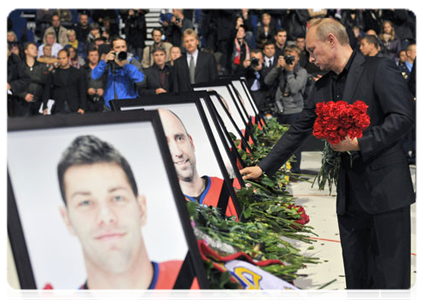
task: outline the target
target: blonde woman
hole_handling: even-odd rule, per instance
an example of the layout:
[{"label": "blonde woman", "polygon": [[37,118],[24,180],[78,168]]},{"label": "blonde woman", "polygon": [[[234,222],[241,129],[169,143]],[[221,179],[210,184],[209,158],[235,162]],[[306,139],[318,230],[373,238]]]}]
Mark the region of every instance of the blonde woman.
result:
[{"label": "blonde woman", "polygon": [[398,55],[401,50],[401,43],[400,39],[397,38],[395,34],[395,30],[392,23],[389,21],[385,20],[382,24],[382,28],[381,33],[379,37],[383,45],[386,49],[390,58],[395,59]]}]

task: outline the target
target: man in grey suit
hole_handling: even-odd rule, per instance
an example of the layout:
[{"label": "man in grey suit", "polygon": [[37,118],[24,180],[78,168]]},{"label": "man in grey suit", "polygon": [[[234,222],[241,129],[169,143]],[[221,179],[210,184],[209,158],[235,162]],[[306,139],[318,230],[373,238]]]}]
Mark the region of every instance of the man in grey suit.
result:
[{"label": "man in grey suit", "polygon": [[[345,28],[338,22],[332,19],[321,19],[312,25],[307,34],[306,43],[310,56],[310,61],[320,68],[329,72],[317,81],[314,89],[301,115],[275,146],[269,155],[256,166],[241,170],[244,179],[256,179],[264,172],[270,175],[274,174],[279,168],[306,139],[311,134],[316,116],[316,103],[343,100],[350,103],[360,100],[367,104],[371,124],[363,133],[363,138],[346,139],[331,148],[342,153],[337,188],[337,212],[343,255],[347,289],[410,289],[411,258],[410,205],[416,201],[405,152],[401,145],[401,138],[415,125],[415,103],[395,63],[389,59],[377,57],[365,57],[360,53],[351,49]],[[352,165],[348,153],[352,153]]]},{"label": "man in grey suit", "polygon": [[217,70],[217,66],[215,58],[213,54],[199,51],[198,47],[199,41],[196,32],[192,29],[188,29],[184,31],[183,38],[183,45],[187,52],[174,62],[173,83],[174,85],[173,92],[191,91],[190,84],[203,83],[216,81],[218,79]]}]

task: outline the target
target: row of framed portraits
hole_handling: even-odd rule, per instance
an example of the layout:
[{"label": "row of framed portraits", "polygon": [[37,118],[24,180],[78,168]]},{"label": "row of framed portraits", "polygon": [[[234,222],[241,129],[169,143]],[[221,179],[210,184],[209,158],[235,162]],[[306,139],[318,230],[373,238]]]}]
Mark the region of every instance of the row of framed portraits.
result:
[{"label": "row of framed portraits", "polygon": [[255,121],[265,125],[243,78],[231,78],[208,84],[195,84],[191,92],[144,97],[139,99],[112,100],[112,113],[84,115],[65,115],[23,119],[11,117],[8,121],[8,233],[21,289],[171,289],[210,288],[186,206],[186,201],[198,201],[206,205],[211,201],[227,216],[230,206],[235,217],[242,220],[242,213],[233,187],[245,186],[238,169],[245,166],[229,133],[233,133],[245,149],[252,141],[249,133]]}]

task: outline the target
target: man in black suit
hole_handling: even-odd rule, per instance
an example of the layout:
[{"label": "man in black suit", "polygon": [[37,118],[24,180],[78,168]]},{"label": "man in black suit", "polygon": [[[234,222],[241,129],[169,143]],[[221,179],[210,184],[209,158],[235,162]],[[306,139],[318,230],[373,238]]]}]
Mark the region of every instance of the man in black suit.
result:
[{"label": "man in black suit", "polygon": [[[267,41],[264,45],[263,51],[264,57],[264,63],[262,71],[262,74],[264,78],[270,73],[270,71],[276,67],[278,63],[278,57],[275,55],[276,53],[275,43],[271,41]],[[277,87],[278,89],[278,85],[275,81],[274,83],[270,85],[266,85],[262,86],[262,90],[265,91],[266,96],[265,96],[267,105],[268,104],[273,103],[275,102],[275,98]]]},{"label": "man in black suit", "polygon": [[[339,171],[337,190],[337,211],[347,287],[349,289],[410,289],[410,256],[411,252],[410,215],[410,206],[415,200],[410,173],[405,154],[401,144],[401,138],[412,128],[415,121],[415,109],[413,99],[396,65],[392,60],[376,57],[365,57],[351,48],[345,28],[338,22],[332,19],[321,19],[311,26],[307,34],[306,43],[311,62],[329,72],[316,82],[316,86],[304,110],[297,120],[278,142],[269,155],[256,166],[244,169],[241,173],[244,179],[256,179],[264,172],[270,175],[274,174],[279,168],[306,139],[312,131],[316,115],[316,103],[343,100],[349,103],[361,100],[367,104],[371,124],[363,133],[363,138],[346,139],[338,144],[331,146],[334,151],[341,152],[341,167]],[[352,164],[349,157],[347,150],[352,154]]]},{"label": "man in black suit", "polygon": [[264,80],[263,69],[263,62],[264,60],[262,51],[259,49],[253,49],[251,52],[251,58],[244,61],[243,65],[245,69],[245,76],[247,85],[260,112],[264,112],[266,108],[266,92]]},{"label": "man in black suit", "polygon": [[174,85],[173,92],[191,91],[190,84],[211,82],[216,81],[218,77],[217,72],[217,66],[215,58],[213,54],[199,51],[198,48],[199,41],[196,32],[192,29],[186,29],[183,35],[183,45],[187,52],[174,62],[173,83]]},{"label": "man in black suit", "polygon": [[171,89],[172,84],[172,80],[171,73],[172,67],[166,64],[166,50],[162,47],[157,47],[153,49],[153,57],[154,63],[151,67],[144,70],[146,76],[146,80],[142,83],[144,84],[137,90],[141,96],[146,95],[154,95],[169,92]]},{"label": "man in black suit", "polygon": [[83,72],[69,65],[69,54],[67,50],[61,49],[58,54],[59,67],[53,71],[46,85],[43,97],[43,114],[47,116],[48,112],[47,103],[49,99],[55,100],[51,113],[53,114],[58,113],[72,113],[76,112],[80,114],[84,114],[86,109],[86,84]]}]

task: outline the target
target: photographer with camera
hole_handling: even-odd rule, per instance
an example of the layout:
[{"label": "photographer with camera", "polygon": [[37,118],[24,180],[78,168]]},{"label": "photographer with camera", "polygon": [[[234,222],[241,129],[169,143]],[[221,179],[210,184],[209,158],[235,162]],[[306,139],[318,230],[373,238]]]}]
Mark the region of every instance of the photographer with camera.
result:
[{"label": "photographer with camera", "polygon": [[[293,124],[294,122],[299,116],[304,106],[304,100],[303,95],[307,82],[307,71],[298,65],[299,58],[301,51],[299,47],[295,45],[291,45],[286,47],[284,56],[279,56],[277,66],[270,71],[265,78],[264,81],[267,85],[271,85],[277,82],[278,86],[275,97],[275,112],[278,116],[277,119],[280,124]],[[301,152],[299,151],[295,153],[297,162],[292,163],[291,173],[300,173]]]},{"label": "photographer with camera", "polygon": [[115,99],[133,99],[138,97],[137,86],[141,86],[145,76],[136,65],[140,66],[139,62],[137,61],[126,52],[127,48],[126,41],[118,36],[111,43],[112,48],[105,57],[92,71],[91,77],[95,80],[100,79],[107,70],[107,83],[103,97],[105,102],[104,111],[110,111],[110,106],[109,101]]},{"label": "photographer with camera", "polygon": [[247,85],[260,112],[263,112],[264,108],[266,95],[264,79],[263,70],[263,63],[264,61],[263,54],[260,49],[252,49],[250,55],[250,59],[244,60],[243,65],[245,69],[245,76]]}]

